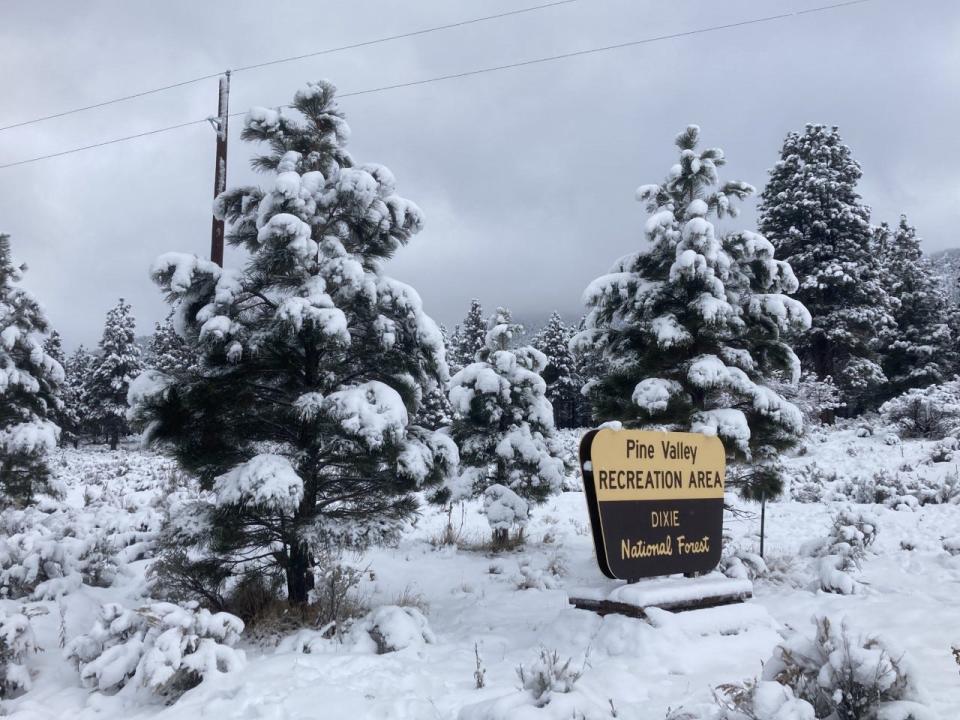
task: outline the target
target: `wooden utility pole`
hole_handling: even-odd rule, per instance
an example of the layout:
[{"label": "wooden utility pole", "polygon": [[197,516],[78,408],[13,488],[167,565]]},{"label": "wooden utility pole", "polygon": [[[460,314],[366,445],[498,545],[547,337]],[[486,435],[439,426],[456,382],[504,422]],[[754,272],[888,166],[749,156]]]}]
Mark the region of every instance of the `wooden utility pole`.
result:
[{"label": "wooden utility pole", "polygon": [[[225,189],[226,183],[229,104],[229,94],[230,72],[229,69],[219,81],[218,117],[209,119],[217,134],[214,191],[214,198],[218,197]],[[210,259],[222,267],[224,250],[224,222],[214,216],[212,220],[212,233]]]}]

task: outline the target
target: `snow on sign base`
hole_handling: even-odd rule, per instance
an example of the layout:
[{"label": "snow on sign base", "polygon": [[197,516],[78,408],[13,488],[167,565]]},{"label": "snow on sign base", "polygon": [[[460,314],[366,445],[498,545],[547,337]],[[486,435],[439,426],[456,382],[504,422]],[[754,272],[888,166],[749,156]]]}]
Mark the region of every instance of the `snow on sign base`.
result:
[{"label": "snow on sign base", "polygon": [[718,437],[692,433],[603,429],[586,433],[580,445],[580,459],[597,557],[601,571],[610,578],[632,581],[642,578],[682,573],[688,575],[705,573],[714,569],[721,557],[725,462],[724,448]]}]

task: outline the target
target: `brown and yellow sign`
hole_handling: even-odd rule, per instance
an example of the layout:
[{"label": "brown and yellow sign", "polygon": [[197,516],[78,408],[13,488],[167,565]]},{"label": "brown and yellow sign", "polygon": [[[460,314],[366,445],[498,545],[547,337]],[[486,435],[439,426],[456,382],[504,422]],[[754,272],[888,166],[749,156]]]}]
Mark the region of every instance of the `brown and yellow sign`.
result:
[{"label": "brown and yellow sign", "polygon": [[725,451],[719,438],[692,433],[604,429],[589,432],[580,444],[580,461],[598,561],[601,569],[607,577],[631,580],[659,575],[709,572],[719,563],[721,551],[725,463]]}]

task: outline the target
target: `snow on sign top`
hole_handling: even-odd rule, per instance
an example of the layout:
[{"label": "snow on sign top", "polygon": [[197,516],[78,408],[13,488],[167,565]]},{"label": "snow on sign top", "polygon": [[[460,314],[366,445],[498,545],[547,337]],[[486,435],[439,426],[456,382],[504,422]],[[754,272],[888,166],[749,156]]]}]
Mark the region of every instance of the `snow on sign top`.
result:
[{"label": "snow on sign top", "polygon": [[679,573],[703,573],[712,570],[720,560],[725,472],[725,452],[719,437],[695,433],[604,429],[589,432],[581,442],[580,453],[584,476],[585,491],[600,569],[609,577],[628,580]]}]

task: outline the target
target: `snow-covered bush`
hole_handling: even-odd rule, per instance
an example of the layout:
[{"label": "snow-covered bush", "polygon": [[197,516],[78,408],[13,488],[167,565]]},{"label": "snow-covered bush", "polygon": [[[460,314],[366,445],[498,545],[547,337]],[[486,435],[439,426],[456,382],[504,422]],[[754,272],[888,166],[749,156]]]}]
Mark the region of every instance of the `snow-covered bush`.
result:
[{"label": "snow-covered bush", "polygon": [[240,619],[227,613],[212,613],[193,604],[182,606],[170,603],[154,603],[138,609],[130,609],[114,603],[102,606],[99,617],[89,632],[72,639],[65,648],[65,655],[76,662],[83,684],[103,692],[114,692],[126,687],[142,687],[161,695],[174,697],[197,685],[206,677],[215,673],[225,673],[240,669],[246,663],[243,652],[233,648],[245,626]]},{"label": "snow-covered bush", "polygon": [[942,539],[943,549],[952,555],[960,555],[960,535]]},{"label": "snow-covered bush", "polygon": [[0,512],[0,596],[11,598],[30,596],[36,599],[50,599],[71,591],[83,584],[98,586],[109,586],[122,565],[152,555],[157,535],[163,523],[167,505],[194,491],[183,478],[171,479],[169,464],[157,466],[156,459],[137,455],[122,460],[119,453],[84,454],[64,449],[61,460],[72,468],[74,488],[82,491],[84,506],[78,507],[50,498],[25,509],[8,508]]},{"label": "snow-covered bush", "polygon": [[799,380],[796,384],[786,381],[776,381],[770,385],[785,398],[796,406],[803,414],[805,426],[809,428],[819,425],[827,418],[831,417],[836,410],[844,407],[844,403],[841,398],[839,389],[829,375],[821,380],[813,372],[803,371]]},{"label": "snow-covered bush", "polygon": [[[721,710],[712,720],[816,720],[815,710],[809,702],[796,696],[790,687],[773,681],[748,681],[744,683],[722,685],[716,689],[714,697]],[[695,716],[688,715],[691,720],[695,720]]]},{"label": "snow-covered bush", "polygon": [[833,519],[831,530],[825,538],[804,545],[803,552],[815,557],[820,587],[823,591],[843,594],[855,594],[861,585],[854,576],[870,545],[875,541],[878,530],[877,518],[849,507],[839,510]]},{"label": "snow-covered bush", "polygon": [[903,437],[913,437],[942,438],[960,426],[960,380],[955,380],[939,385],[934,385],[921,389],[912,389],[888,401],[881,406],[880,412],[885,421],[896,425]]},{"label": "snow-covered bush", "polygon": [[768,572],[767,564],[762,557],[756,554],[736,549],[725,553],[720,562],[719,569],[729,578],[753,580],[766,576]]},{"label": "snow-covered bush", "polygon": [[951,502],[960,495],[960,477],[955,473],[949,473],[930,478],[920,471],[914,473],[904,472],[891,473],[885,470],[881,470],[873,476],[874,502],[896,509],[914,509],[918,506],[930,504],[941,504]]},{"label": "snow-covered bush", "polygon": [[496,484],[487,487],[483,494],[483,512],[493,532],[495,543],[499,547],[506,545],[509,531],[515,529],[522,534],[529,518],[529,504],[515,492],[504,485]]},{"label": "snow-covered bush", "polygon": [[932,447],[928,455],[928,461],[932,463],[941,463],[954,461],[954,454],[960,447],[960,439],[953,436],[948,436],[936,442]]},{"label": "snow-covered bush", "polygon": [[789,481],[790,495],[792,500],[805,503],[818,503],[822,501],[829,487],[841,479],[836,470],[828,470],[821,467],[815,462],[789,469],[786,474]]},{"label": "snow-covered bush", "polygon": [[414,607],[402,607],[393,605],[379,607],[363,618],[355,622],[351,628],[350,634],[354,636],[365,633],[375,644],[378,655],[393,652],[409,648],[419,648],[426,644],[436,643],[436,639],[426,618],[420,610]]},{"label": "snow-covered bush", "polygon": [[0,697],[8,697],[19,692],[28,691],[31,687],[31,678],[26,659],[38,650],[31,625],[28,612],[22,610],[18,612],[8,612],[0,611]]},{"label": "snow-covered bush", "polygon": [[[877,636],[856,634],[842,621],[823,616],[814,618],[816,633],[813,638],[795,632],[775,649],[773,656],[764,666],[763,679],[783,686],[799,700],[812,706],[813,713],[795,715],[803,720],[818,718],[836,718],[840,720],[875,720],[879,718],[896,718],[920,720],[930,717],[923,703],[924,699],[902,653]],[[793,715],[771,715],[758,716],[773,720]]]},{"label": "snow-covered bush", "polygon": [[549,703],[553,693],[570,693],[582,674],[583,670],[577,671],[571,668],[572,658],[563,661],[555,650],[550,652],[545,648],[540,648],[538,659],[527,669],[521,664],[517,669],[517,674],[520,680],[522,688],[530,693],[537,707],[543,707]]}]

